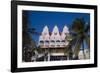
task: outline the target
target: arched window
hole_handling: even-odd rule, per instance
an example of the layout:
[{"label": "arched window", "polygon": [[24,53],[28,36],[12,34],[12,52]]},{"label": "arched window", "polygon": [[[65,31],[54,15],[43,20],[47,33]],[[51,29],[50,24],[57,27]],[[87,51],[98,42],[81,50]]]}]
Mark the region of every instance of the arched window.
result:
[{"label": "arched window", "polygon": [[64,43],[65,43],[65,40],[60,41]]},{"label": "arched window", "polygon": [[62,42],[62,46],[65,46],[65,40],[60,41]]},{"label": "arched window", "polygon": [[55,45],[55,41],[53,40],[51,40],[51,46],[54,47]]},{"label": "arched window", "polygon": [[49,41],[47,39],[45,42],[45,46],[49,47],[47,46],[49,46]]},{"label": "arched window", "polygon": [[44,42],[49,43],[49,41],[47,40]]},{"label": "arched window", "polygon": [[45,42],[41,40],[40,43],[44,43]]},{"label": "arched window", "polygon": [[58,42],[60,42],[60,40],[55,41]]},{"label": "arched window", "polygon": [[40,42],[40,46],[43,46],[44,45],[44,41],[41,40]]},{"label": "arched window", "polygon": [[53,43],[55,43],[55,41],[53,40],[50,41]]},{"label": "arched window", "polygon": [[60,40],[57,40],[56,43],[57,43],[57,47],[60,47]]}]

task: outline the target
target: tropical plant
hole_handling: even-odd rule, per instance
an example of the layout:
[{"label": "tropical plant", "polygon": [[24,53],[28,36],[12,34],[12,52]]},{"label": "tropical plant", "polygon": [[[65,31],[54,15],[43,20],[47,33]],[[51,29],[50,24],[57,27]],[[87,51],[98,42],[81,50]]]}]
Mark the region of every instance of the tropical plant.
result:
[{"label": "tropical plant", "polygon": [[84,47],[86,43],[86,47],[87,45],[89,50],[90,46],[90,26],[88,23],[87,25],[83,18],[76,18],[73,22],[72,27],[71,25],[71,29],[70,36],[68,37],[67,35],[66,38],[68,41],[69,37],[70,37],[71,41],[70,39],[69,44],[70,47],[66,48],[68,49],[68,48],[71,49],[72,53],[73,52],[72,56],[73,54],[73,59],[78,59],[78,57],[81,47],[83,52],[84,58],[85,60],[86,58],[86,56],[84,50],[85,48]]},{"label": "tropical plant", "polygon": [[23,14],[23,19],[22,17],[23,22],[22,25],[23,23],[22,29],[23,27],[22,32],[22,41],[23,45],[22,54],[22,60],[26,62],[30,62],[31,60],[31,58],[33,54],[32,54],[34,49],[36,46],[35,42],[32,38],[32,35],[30,34],[36,34],[35,29],[34,28],[30,28],[30,26],[28,22],[28,16],[26,15],[28,15],[26,11],[24,11]]}]

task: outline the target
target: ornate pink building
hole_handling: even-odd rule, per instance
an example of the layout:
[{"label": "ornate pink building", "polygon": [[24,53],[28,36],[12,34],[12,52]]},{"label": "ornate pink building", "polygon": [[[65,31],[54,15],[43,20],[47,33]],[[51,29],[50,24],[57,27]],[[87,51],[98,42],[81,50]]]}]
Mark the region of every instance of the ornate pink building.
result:
[{"label": "ornate pink building", "polygon": [[68,45],[68,41],[66,40],[65,39],[66,35],[70,34],[69,33],[69,30],[67,26],[64,26],[63,30],[61,31],[63,32],[59,32],[59,30],[57,26],[54,27],[52,32],[49,32],[49,29],[46,25],[43,29],[43,30],[40,37],[39,36],[39,41],[38,45],[42,48],[51,48],[64,47]]},{"label": "ornate pink building", "polygon": [[[62,32],[59,32],[59,30],[57,26],[54,26],[53,30],[51,31],[53,32],[49,32],[49,29],[46,25],[43,29],[43,30],[39,38],[39,40],[38,44],[40,48],[43,52],[43,56],[46,52],[47,54],[47,58],[44,58],[44,61],[61,60],[68,60],[69,58],[67,53],[66,52],[66,48],[69,42],[68,43],[67,39],[65,39],[68,34],[69,36],[69,30],[67,26],[64,26]],[[84,59],[84,56],[82,50],[80,50],[79,55],[79,59]],[[89,56],[89,54],[87,51],[86,53],[87,49],[85,49],[85,54],[86,54],[88,60]]]}]

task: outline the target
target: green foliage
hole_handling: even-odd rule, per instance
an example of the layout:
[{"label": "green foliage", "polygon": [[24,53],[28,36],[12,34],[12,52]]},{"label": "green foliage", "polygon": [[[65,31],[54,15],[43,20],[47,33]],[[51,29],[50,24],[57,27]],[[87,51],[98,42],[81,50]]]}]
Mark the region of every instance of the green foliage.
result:
[{"label": "green foliage", "polygon": [[28,18],[26,12],[23,12],[23,19],[22,17],[23,22],[22,25],[23,23],[22,29],[23,27],[22,32],[22,41],[23,45],[22,52],[22,60],[26,62],[30,62],[31,60],[31,58],[33,54],[32,54],[34,50],[34,47],[36,47],[35,41],[32,39],[31,33],[34,34],[35,30],[34,28],[29,28]]},{"label": "green foliage", "polygon": [[[83,47],[82,50],[83,50],[84,58],[85,60],[84,46],[84,40],[88,47],[89,45],[90,47],[90,25],[85,23],[87,22],[84,21],[84,18],[76,18],[73,22],[71,29],[71,30],[73,33],[72,33],[67,36],[66,37],[67,41],[69,41],[70,48],[68,46],[67,49],[71,49],[75,50],[73,51],[71,50],[73,54],[71,55],[74,55],[73,59],[78,59],[78,55],[81,47]],[[74,33],[75,35],[72,34]],[[89,46],[88,48],[90,48]]]}]

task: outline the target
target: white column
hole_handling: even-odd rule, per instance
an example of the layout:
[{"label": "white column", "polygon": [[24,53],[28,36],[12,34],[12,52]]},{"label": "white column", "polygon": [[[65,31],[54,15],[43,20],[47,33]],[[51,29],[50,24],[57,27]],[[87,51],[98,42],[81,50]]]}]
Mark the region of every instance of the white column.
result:
[{"label": "white column", "polygon": [[48,61],[50,61],[50,53],[48,53]]}]

